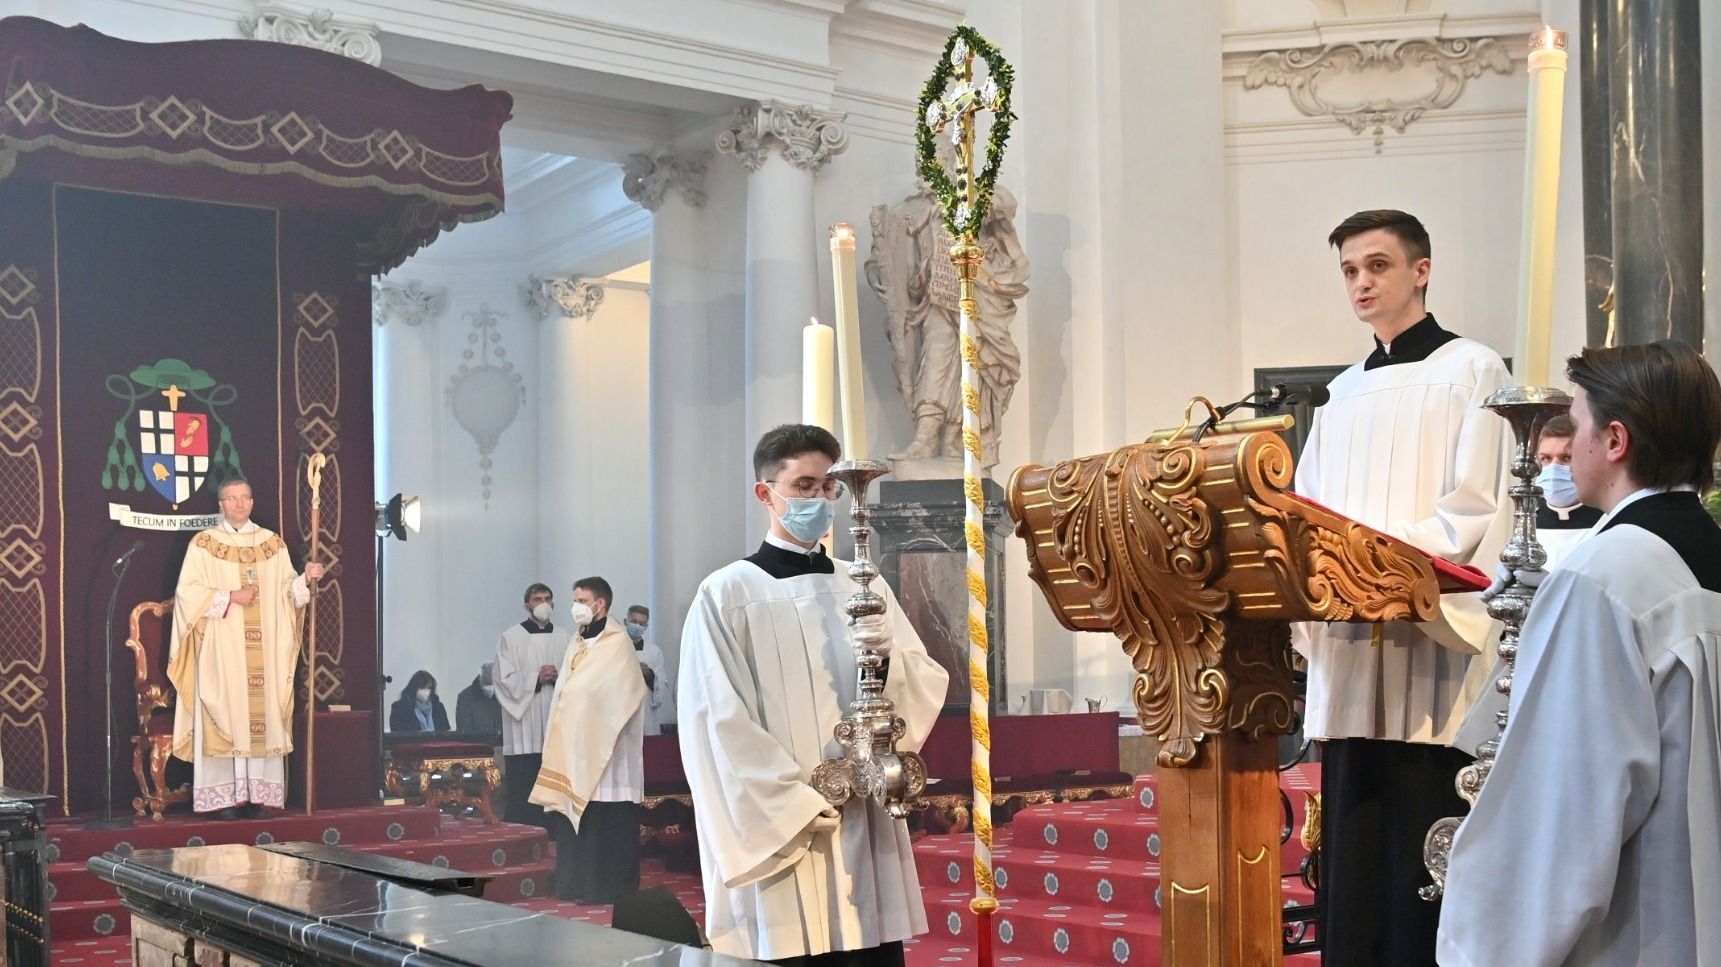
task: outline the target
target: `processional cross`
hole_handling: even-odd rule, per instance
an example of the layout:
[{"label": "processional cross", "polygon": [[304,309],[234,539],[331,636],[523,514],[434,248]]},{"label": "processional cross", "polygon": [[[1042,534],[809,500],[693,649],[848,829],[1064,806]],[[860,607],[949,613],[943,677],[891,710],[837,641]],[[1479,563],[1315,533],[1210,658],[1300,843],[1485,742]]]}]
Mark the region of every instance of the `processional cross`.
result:
[{"label": "processional cross", "polygon": [[[916,148],[923,177],[935,192],[954,243],[948,253],[958,276],[966,558],[973,791],[971,810],[976,893],[969,906],[977,918],[979,967],[991,965],[991,917],[998,908],[991,854],[992,843],[988,658],[989,644],[982,449],[978,371],[981,365],[976,284],[984,251],[976,239],[988,209],[1012,115],[1009,105],[1013,71],[994,47],[965,23],[951,36],[946,53],[923,92]],[[942,172],[933,141],[950,127],[956,166],[954,183]],[[981,111],[994,115],[984,165],[977,173],[975,143]],[[986,60],[989,77],[976,88],[972,63],[977,54]]]}]

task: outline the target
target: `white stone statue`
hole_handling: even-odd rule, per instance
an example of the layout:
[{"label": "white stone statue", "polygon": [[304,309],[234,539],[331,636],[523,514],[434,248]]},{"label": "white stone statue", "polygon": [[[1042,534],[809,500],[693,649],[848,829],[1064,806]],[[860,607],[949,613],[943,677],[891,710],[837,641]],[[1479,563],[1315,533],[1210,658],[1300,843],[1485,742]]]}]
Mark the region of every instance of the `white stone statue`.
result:
[{"label": "white stone statue", "polygon": [[[878,205],[871,210],[872,248],[864,267],[867,281],[885,304],[897,386],[915,420],[915,439],[905,451],[891,455],[899,477],[960,476],[962,449],[961,426],[958,279],[948,253],[954,241],[944,226],[933,189],[917,176],[918,192],[893,206]],[[1029,265],[1013,224],[1017,203],[1012,194],[999,185],[977,238],[985,253],[976,288],[981,343],[978,387],[983,463],[988,469],[997,463],[998,428],[1020,374],[1020,354],[1009,333],[1018,301],[1028,292]]]}]

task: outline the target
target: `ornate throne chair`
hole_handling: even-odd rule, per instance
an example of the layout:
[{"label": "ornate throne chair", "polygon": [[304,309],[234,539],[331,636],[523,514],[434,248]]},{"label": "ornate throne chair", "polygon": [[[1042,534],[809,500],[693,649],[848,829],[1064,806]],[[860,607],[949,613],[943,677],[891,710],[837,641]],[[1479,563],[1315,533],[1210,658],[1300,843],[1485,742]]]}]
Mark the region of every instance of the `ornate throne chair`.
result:
[{"label": "ornate throne chair", "polygon": [[146,806],[154,820],[161,821],[169,804],[190,802],[190,784],[184,783],[169,789],[167,782],[167,769],[172,739],[176,692],[167,677],[167,663],[172,627],[172,598],[161,602],[146,601],[131,609],[127,645],[136,660],[134,684],[137,700],[137,729],[133,741],[133,768],[140,794],[131,803],[138,816],[146,815]]}]

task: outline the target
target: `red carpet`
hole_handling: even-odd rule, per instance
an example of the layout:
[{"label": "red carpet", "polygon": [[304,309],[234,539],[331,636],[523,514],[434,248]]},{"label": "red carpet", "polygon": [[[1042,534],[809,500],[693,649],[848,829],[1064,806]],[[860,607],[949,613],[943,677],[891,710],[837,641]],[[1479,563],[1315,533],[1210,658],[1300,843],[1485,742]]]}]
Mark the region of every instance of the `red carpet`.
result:
[{"label": "red carpet", "polygon": [[[200,822],[189,817],[117,831],[90,831],[77,824],[50,824],[54,963],[101,967],[131,963],[126,918],[112,889],[84,869],[84,860],[105,848],[141,848],[223,843],[312,839],[496,876],[487,889],[488,898],[533,910],[608,925],[610,908],[563,903],[548,895],[554,850],[538,828],[446,818],[416,806],[286,815],[250,821]],[[1075,965],[1154,967],[1159,964],[1159,842],[1151,776],[1136,782],[1137,799],[1030,806],[999,832],[994,852],[1000,909],[993,919],[995,962],[1016,967]],[[972,896],[971,839],[962,835],[927,837],[915,845],[931,930],[907,945],[909,967],[939,967],[974,963],[975,927],[967,905]],[[659,861],[647,860],[642,870],[642,886],[668,886],[699,920],[704,907],[697,876],[665,872]],[[1303,792],[1318,789],[1318,767],[1302,766],[1284,776],[1299,831],[1303,820]],[[1294,833],[1284,852],[1285,870],[1294,870],[1304,854]],[[1308,901],[1299,879],[1286,879],[1286,903]],[[1292,967],[1319,965],[1317,954],[1286,959]]]}]

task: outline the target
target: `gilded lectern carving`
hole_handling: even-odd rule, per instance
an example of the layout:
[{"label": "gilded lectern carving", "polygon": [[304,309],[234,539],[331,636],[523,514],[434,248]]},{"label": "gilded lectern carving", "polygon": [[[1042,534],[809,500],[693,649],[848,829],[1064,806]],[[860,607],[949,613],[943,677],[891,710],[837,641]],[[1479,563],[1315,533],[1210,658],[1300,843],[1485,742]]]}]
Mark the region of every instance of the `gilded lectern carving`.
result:
[{"label": "gilded lectern carving", "polygon": [[1293,727],[1289,622],[1303,620],[1371,622],[1432,619],[1441,593],[1433,560],[1413,547],[1292,494],[1293,461],[1285,442],[1266,428],[1286,426],[1283,419],[1219,423],[1200,435],[1181,428],[1108,453],[1016,470],[1008,487],[1009,508],[1028,547],[1031,573],[1066,628],[1117,634],[1134,667],[1133,695],[1143,728],[1158,739],[1164,964],[1236,967],[1281,963],[1280,824],[1275,737]]}]

